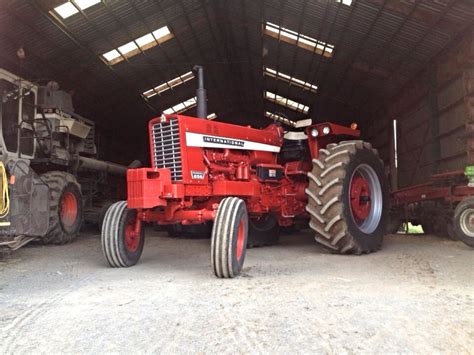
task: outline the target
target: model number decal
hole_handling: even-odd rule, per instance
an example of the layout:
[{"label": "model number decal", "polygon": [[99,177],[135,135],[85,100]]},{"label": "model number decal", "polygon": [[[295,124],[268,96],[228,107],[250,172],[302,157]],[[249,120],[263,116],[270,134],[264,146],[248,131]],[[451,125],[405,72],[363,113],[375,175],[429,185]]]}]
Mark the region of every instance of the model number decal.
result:
[{"label": "model number decal", "polygon": [[208,143],[223,144],[233,146],[244,147],[244,141],[228,139],[226,138],[215,137],[209,136],[203,136],[203,142]]},{"label": "model number decal", "polygon": [[196,179],[203,180],[205,175],[205,172],[201,171],[191,171],[191,175],[192,179]]}]

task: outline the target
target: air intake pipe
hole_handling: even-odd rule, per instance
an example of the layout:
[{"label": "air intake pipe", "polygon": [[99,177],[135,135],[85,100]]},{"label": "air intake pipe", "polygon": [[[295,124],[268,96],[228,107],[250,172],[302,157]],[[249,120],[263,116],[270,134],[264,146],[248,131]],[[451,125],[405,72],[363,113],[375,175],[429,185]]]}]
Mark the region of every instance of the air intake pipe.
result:
[{"label": "air intake pipe", "polygon": [[197,105],[197,117],[207,119],[207,95],[206,90],[204,87],[204,68],[200,65],[195,65],[193,69],[197,75],[198,81],[198,87],[196,91]]}]

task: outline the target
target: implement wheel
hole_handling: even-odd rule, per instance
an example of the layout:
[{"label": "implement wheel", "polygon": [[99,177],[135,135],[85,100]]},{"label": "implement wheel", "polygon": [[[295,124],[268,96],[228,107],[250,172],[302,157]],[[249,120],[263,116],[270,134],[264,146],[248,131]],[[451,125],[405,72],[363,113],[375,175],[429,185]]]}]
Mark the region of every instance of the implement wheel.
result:
[{"label": "implement wheel", "polygon": [[326,149],[321,149],[319,159],[313,159],[313,171],[308,173],[309,185],[306,191],[308,198],[308,204],[306,209],[310,215],[310,228],[316,232],[315,239],[321,244],[336,252],[346,254],[358,254],[374,252],[380,248],[387,228],[388,212],[388,198],[387,187],[384,173],[383,162],[379,159],[377,151],[368,143],[361,141],[344,141],[337,144],[329,144]]},{"label": "implement wheel", "polygon": [[127,267],[135,265],[140,258],[143,250],[144,242],[144,229],[141,223],[137,218],[137,214],[136,210],[128,209],[126,201],[120,201],[111,205],[107,211],[103,223],[101,233],[102,250],[106,259],[110,266],[115,267]]},{"label": "implement wheel", "polygon": [[45,236],[38,241],[43,244],[65,244],[71,242],[78,234],[82,224],[83,218],[83,214],[82,195],[80,190],[80,186],[74,176],[68,173],[60,171],[52,171],[41,175],[41,179],[48,185],[50,193],[50,206],[49,229]]},{"label": "implement wheel", "polygon": [[245,202],[241,199],[234,197],[223,198],[219,205],[213,227],[211,241],[211,262],[214,273],[219,278],[232,278],[239,275],[243,265],[246,253],[246,249],[248,234],[248,216]]},{"label": "implement wheel", "polygon": [[455,210],[453,219],[454,223],[454,230],[456,237],[470,247],[474,247],[474,196],[465,198],[461,203],[459,203]]}]

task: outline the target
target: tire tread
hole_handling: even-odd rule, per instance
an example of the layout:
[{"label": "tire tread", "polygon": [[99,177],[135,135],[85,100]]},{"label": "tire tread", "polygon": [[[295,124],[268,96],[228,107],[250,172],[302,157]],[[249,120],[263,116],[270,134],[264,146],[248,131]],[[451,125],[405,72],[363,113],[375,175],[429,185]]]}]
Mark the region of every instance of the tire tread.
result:
[{"label": "tire tread", "polygon": [[[330,154],[320,155],[319,159],[313,159],[313,170],[308,174],[309,185],[306,191],[308,198],[308,203],[306,210],[310,216],[310,227],[315,233],[315,240],[326,247],[339,253],[346,254],[360,254],[375,251],[363,246],[354,235],[351,234],[342,212],[344,211],[343,186],[347,174],[346,167],[351,161],[358,150],[368,150],[378,158],[378,154],[371,144],[360,140],[353,140],[330,144],[325,148]],[[379,244],[376,249],[380,248]]]},{"label": "tire tread", "polygon": [[[41,179],[45,182],[49,189],[50,195],[49,229],[45,236],[38,240],[42,244],[50,244],[63,245],[72,242],[78,234],[82,221],[82,215],[79,216],[80,220],[76,233],[66,233],[63,229],[59,217],[59,205],[62,192],[69,184],[75,185],[80,193],[82,189],[73,174],[61,171],[50,171],[41,175]],[[78,204],[82,204],[82,194],[77,202]],[[83,211],[81,207],[79,211]]]}]

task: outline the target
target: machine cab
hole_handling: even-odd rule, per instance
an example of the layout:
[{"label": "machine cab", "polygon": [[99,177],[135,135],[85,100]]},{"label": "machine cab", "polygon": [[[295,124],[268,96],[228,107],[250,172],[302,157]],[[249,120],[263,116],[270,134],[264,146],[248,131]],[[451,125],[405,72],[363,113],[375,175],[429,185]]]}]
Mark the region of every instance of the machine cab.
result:
[{"label": "machine cab", "polygon": [[28,162],[34,159],[41,161],[49,160],[60,165],[68,165],[71,160],[71,155],[81,153],[94,156],[98,153],[95,144],[95,127],[94,122],[75,113],[73,108],[71,95],[59,89],[57,83],[51,82],[44,86],[39,86],[25,80],[3,69],[0,69],[0,156],[2,160],[11,159],[23,159]]},{"label": "machine cab", "polygon": [[32,126],[27,122],[32,122],[36,115],[37,86],[14,75],[5,70],[0,69],[0,93],[1,97],[0,106],[0,159],[5,160],[7,156],[10,159],[20,158],[29,159],[33,158],[35,151]]}]

